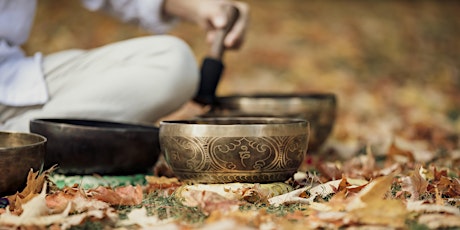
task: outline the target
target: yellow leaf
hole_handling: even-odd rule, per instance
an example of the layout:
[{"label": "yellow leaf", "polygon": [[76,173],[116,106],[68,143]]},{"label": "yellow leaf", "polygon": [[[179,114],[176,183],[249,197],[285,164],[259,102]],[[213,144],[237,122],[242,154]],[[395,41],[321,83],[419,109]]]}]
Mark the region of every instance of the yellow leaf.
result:
[{"label": "yellow leaf", "polygon": [[352,218],[362,224],[372,224],[385,225],[399,228],[404,226],[407,213],[405,205],[399,200],[394,200],[384,199],[386,192],[390,189],[394,176],[392,175],[380,177],[371,182],[354,197],[346,208]]}]

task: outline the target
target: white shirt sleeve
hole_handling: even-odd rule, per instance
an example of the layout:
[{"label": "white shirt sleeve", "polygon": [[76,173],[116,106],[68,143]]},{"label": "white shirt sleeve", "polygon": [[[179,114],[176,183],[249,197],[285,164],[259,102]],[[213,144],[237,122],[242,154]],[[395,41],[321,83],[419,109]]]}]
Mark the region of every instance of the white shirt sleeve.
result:
[{"label": "white shirt sleeve", "polygon": [[[35,56],[29,57],[25,56],[19,45],[23,43],[27,40],[33,20],[36,4],[36,0],[0,0],[0,104],[15,106],[25,106],[45,103],[48,99],[48,95],[47,88],[42,69],[42,56],[39,52]],[[162,16],[163,0],[81,0],[86,8],[93,11],[99,10],[108,12],[115,15],[125,22],[136,22],[141,26],[150,31],[157,34],[166,33],[175,23],[176,19],[165,20]]]},{"label": "white shirt sleeve", "polygon": [[0,64],[0,104],[3,104],[13,106],[25,106],[41,104],[45,103],[48,99],[47,87],[43,77],[41,64],[42,60],[42,56],[40,52],[31,57],[24,57],[19,47],[10,47],[6,45],[4,41],[0,41],[0,54],[5,53],[10,53],[14,54],[7,59],[2,60]]},{"label": "white shirt sleeve", "polygon": [[163,0],[82,0],[85,7],[92,11],[105,11],[110,13],[121,19],[124,22],[132,22],[137,23],[145,29],[153,33],[160,34],[165,33],[173,27],[177,20],[177,18],[165,19],[162,16]]},{"label": "white shirt sleeve", "polygon": [[31,57],[26,57],[20,47],[28,38],[33,21],[36,5],[36,1],[28,0],[0,0],[0,104],[15,106],[24,106],[42,104],[48,100],[48,93],[42,70],[42,55],[38,53]]}]

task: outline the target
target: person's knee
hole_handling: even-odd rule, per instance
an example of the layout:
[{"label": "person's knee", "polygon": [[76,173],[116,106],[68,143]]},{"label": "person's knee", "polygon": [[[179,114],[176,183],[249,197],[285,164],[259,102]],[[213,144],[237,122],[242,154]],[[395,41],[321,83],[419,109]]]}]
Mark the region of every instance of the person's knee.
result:
[{"label": "person's knee", "polygon": [[147,64],[156,70],[151,72],[153,74],[143,81],[143,86],[137,87],[147,89],[151,87],[144,95],[150,95],[143,102],[149,118],[158,118],[172,112],[194,97],[198,90],[199,83],[200,79],[198,66],[193,52],[186,42],[176,37],[165,35],[160,36],[153,36],[145,41],[144,45],[153,46],[159,48],[154,55],[146,57],[151,64]]},{"label": "person's knee", "polygon": [[165,57],[164,63],[166,64],[166,68],[169,73],[168,79],[169,83],[166,87],[169,85],[170,89],[176,91],[181,90],[183,95],[187,95],[187,97],[191,97],[197,91],[199,83],[199,72],[197,62],[195,58],[194,54],[191,49],[186,42],[176,37],[165,35],[167,36],[161,36],[162,42],[168,51],[168,53]]},{"label": "person's knee", "polygon": [[176,37],[170,36],[162,36],[164,40],[164,44],[167,48],[169,52],[169,57],[171,68],[183,72],[183,75],[192,75],[196,78],[198,77],[198,73],[197,62],[195,58],[194,54],[192,50],[186,42]]}]

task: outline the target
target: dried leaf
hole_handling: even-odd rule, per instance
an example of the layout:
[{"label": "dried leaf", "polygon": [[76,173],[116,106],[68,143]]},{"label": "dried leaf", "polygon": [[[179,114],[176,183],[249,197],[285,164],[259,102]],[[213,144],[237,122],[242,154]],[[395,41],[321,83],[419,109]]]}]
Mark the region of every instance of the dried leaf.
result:
[{"label": "dried leaf", "polygon": [[92,199],[87,196],[84,191],[76,187],[68,187],[60,191],[54,193],[47,196],[46,199],[47,206],[51,209],[54,214],[60,212],[70,203],[72,208],[70,212],[72,213],[75,212],[79,213],[88,211],[93,210],[105,210],[110,208],[110,204],[96,199]]},{"label": "dried leaf", "polygon": [[458,215],[452,215],[432,214],[424,214],[426,215],[421,215],[418,219],[418,223],[428,226],[431,229],[454,228],[459,228],[460,226],[460,216]]},{"label": "dried leaf", "polygon": [[451,206],[442,205],[434,204],[428,204],[423,201],[408,201],[406,205],[407,206],[407,210],[410,211],[420,213],[444,213],[449,214],[456,215],[460,217],[460,211],[458,208]]},{"label": "dried leaf", "polygon": [[369,180],[375,177],[379,176],[379,169],[370,145],[367,145],[366,150],[366,155],[360,155],[356,157],[351,158],[343,163],[343,167],[344,175],[351,178],[358,178],[362,179]]},{"label": "dried leaf", "polygon": [[44,183],[43,188],[41,193],[30,200],[26,203],[22,204],[23,212],[19,215],[12,214],[7,208],[6,213],[0,215],[0,225],[5,226],[16,226],[14,227],[23,226],[35,226],[44,227],[50,225],[54,223],[59,223],[63,219],[68,216],[70,209],[70,205],[60,214],[49,215],[50,211],[47,206],[45,198],[46,196],[46,183]]},{"label": "dried leaf", "polygon": [[304,193],[311,187],[303,187],[305,188],[300,188],[285,194],[280,195],[273,197],[269,199],[268,200],[271,205],[277,206],[285,204],[300,203],[304,204],[308,204],[313,201],[315,197],[311,197],[307,198],[300,197],[302,193]]},{"label": "dried leaf", "polygon": [[366,224],[373,224],[384,225],[401,228],[405,225],[405,222],[407,213],[405,205],[399,200],[394,200],[384,199],[385,195],[390,188],[394,177],[394,175],[388,175],[390,176],[379,177],[372,181],[352,199],[346,209],[359,223]]},{"label": "dried leaf", "polygon": [[395,162],[403,164],[410,162],[414,162],[414,160],[415,160],[413,155],[412,152],[403,149],[398,146],[397,145],[394,141],[390,146],[387,152],[388,160],[392,161],[390,162]]},{"label": "dried leaf", "polygon": [[40,193],[47,179],[47,176],[55,170],[57,166],[54,166],[49,169],[45,171],[40,174],[39,172],[34,172],[32,168],[28,173],[27,178],[26,187],[21,192],[7,197],[9,201],[10,205],[9,209],[14,213],[19,214],[22,212],[22,205],[26,203],[31,200]]},{"label": "dried leaf", "polygon": [[100,186],[95,189],[91,189],[87,192],[92,198],[100,200],[108,203],[114,205],[140,205],[143,199],[143,194],[142,187],[139,185],[134,186],[130,185],[128,186],[123,186],[112,189],[106,187]]},{"label": "dried leaf", "polygon": [[240,202],[239,200],[229,199],[215,192],[208,191],[204,190],[202,191],[190,189],[184,189],[181,193],[180,197],[182,198],[182,203],[187,206],[192,207],[199,207],[205,214],[209,214],[215,211],[224,212],[224,213],[238,210]]},{"label": "dried leaf", "polygon": [[241,183],[230,183],[228,184],[205,184],[185,185],[177,189],[174,194],[178,198],[183,200],[184,205],[191,206],[197,206],[209,213],[211,211],[210,207],[220,206],[226,211],[235,209],[233,207],[241,202],[239,201],[245,201],[253,203],[257,202],[261,203],[265,202],[270,198],[277,195],[292,191],[292,187],[284,183],[257,184]]},{"label": "dried leaf", "polygon": [[[312,202],[317,196],[323,197],[327,196],[336,192],[339,186],[343,182],[343,179],[332,181],[322,184],[316,186],[312,188],[310,187],[306,187],[295,190],[291,192],[273,197],[268,200],[271,205],[278,206],[284,204],[300,203],[304,204],[308,204]],[[301,195],[306,193],[308,190],[309,196],[305,197],[301,197]]]},{"label": "dried leaf", "polygon": [[169,178],[162,176],[163,177],[151,176],[147,176],[145,177],[147,182],[146,191],[148,194],[153,192],[157,192],[161,191],[165,193],[165,195],[170,195],[178,188],[183,184],[179,182],[178,178]]},{"label": "dried leaf", "polygon": [[421,171],[424,169],[420,166],[419,166],[410,174],[412,175],[400,178],[401,181],[402,191],[406,191],[410,193],[411,195],[410,199],[413,200],[418,200],[420,196],[426,193],[427,192],[428,182],[422,176]]},{"label": "dried leaf", "polygon": [[62,189],[62,191],[58,191],[52,194],[49,194],[46,198],[47,207],[54,211],[51,212],[55,213],[62,212],[72,200],[74,200],[76,196],[80,196],[82,193],[79,188],[75,187],[67,187]]},{"label": "dried leaf", "polygon": [[160,177],[154,176],[147,176],[145,177],[148,184],[149,185],[155,188],[162,189],[179,186],[183,184],[175,177],[173,178],[163,177],[165,176]]},{"label": "dried leaf", "polygon": [[343,174],[343,172],[340,168],[340,167],[337,163],[329,162],[319,162],[316,166],[317,170],[320,172],[321,176],[322,182],[326,182],[331,180],[335,180],[341,178]]},{"label": "dried leaf", "polygon": [[200,191],[207,191],[216,193],[228,199],[239,200],[243,200],[247,201],[251,203],[262,202],[266,202],[269,198],[292,191],[293,188],[290,185],[283,183],[253,184],[251,183],[230,183],[226,184],[205,184],[185,185],[179,188],[175,192],[174,196],[181,198],[183,191],[191,190]]}]

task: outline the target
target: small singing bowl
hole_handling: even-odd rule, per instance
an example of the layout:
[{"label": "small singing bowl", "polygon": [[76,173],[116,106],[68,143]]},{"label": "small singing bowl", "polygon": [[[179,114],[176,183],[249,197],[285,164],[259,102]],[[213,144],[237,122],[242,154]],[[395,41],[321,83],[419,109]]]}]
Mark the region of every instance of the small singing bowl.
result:
[{"label": "small singing bowl", "polygon": [[47,137],[47,153],[45,159],[45,167],[58,166],[55,172],[68,175],[80,174],[125,175],[143,173],[147,173],[152,169],[160,154],[160,149],[158,137],[159,128],[153,125],[133,124],[99,120],[78,119],[64,118],[52,118],[30,120],[30,131]]},{"label": "small singing bowl", "polygon": [[25,187],[28,173],[31,169],[35,172],[39,171],[43,166],[45,156],[47,139],[40,135],[27,133],[11,132],[4,132],[0,132],[0,167],[1,171],[0,184],[0,196],[11,195],[21,190]]},{"label": "small singing bowl", "polygon": [[336,119],[337,99],[334,93],[305,93],[303,94],[265,94],[243,95],[236,95],[217,97],[209,113],[202,115],[202,117],[232,117],[251,116],[249,117],[260,116],[289,117],[306,119],[310,123],[309,153],[318,151],[327,139],[332,131]]},{"label": "small singing bowl", "polygon": [[160,121],[160,146],[167,162],[176,176],[181,180],[199,183],[230,183],[234,182],[249,183],[267,183],[284,181],[288,179],[297,171],[303,160],[307,151],[309,132],[308,123],[305,119],[289,118],[259,117],[234,117],[230,118],[199,118],[187,120]]}]

